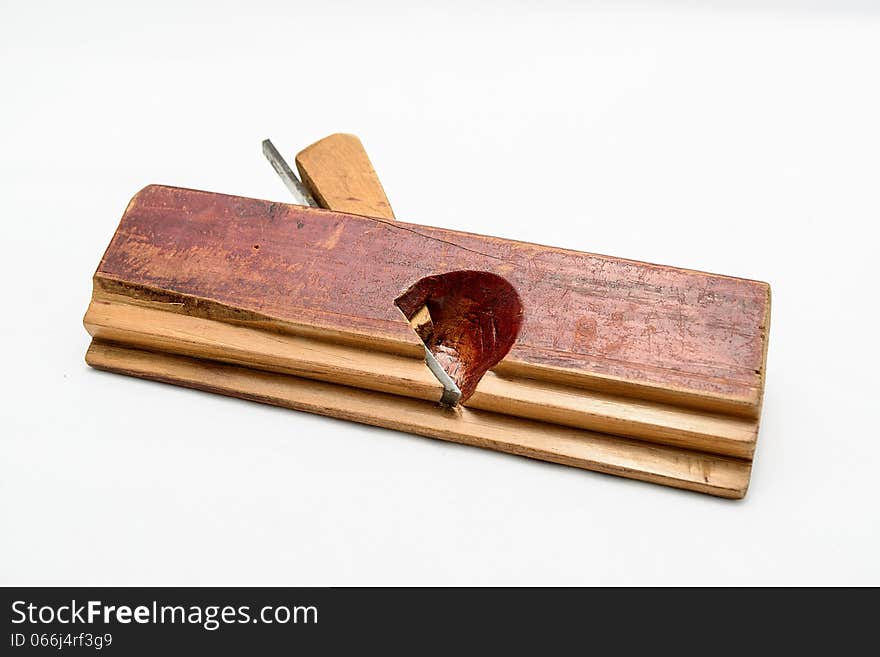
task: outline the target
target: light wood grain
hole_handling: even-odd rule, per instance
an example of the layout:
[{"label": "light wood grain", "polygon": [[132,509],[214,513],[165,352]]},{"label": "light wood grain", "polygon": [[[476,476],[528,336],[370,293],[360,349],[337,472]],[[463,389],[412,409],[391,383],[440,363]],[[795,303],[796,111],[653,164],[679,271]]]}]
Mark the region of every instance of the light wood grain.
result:
[{"label": "light wood grain", "polygon": [[596,471],[731,498],[742,498],[747,490],[751,465],[748,461],[714,456],[675,448],[652,445],[605,435],[466,408],[444,410],[429,402],[217,363],[132,349],[95,340],[85,356],[89,364],[97,368],[334,417]]},{"label": "light wood grain", "polygon": [[395,218],[381,183],[359,138],[350,134],[333,134],[300,151],[296,157],[296,165],[304,183],[309,189],[320,206],[338,211],[364,215],[392,220]]},{"label": "light wood grain", "polygon": [[99,295],[90,304],[84,320],[85,327],[93,337],[152,350],[210,359],[314,379],[433,401],[440,401],[443,389],[421,360],[301,336],[254,329],[125,303],[124,298]]},{"label": "light wood grain", "polygon": [[[436,402],[441,398],[442,388],[420,357],[407,357],[323,340],[251,328],[132,304],[124,297],[97,293],[83,320],[92,337],[145,349],[224,362]],[[512,379],[489,372],[480,382],[474,395],[465,403],[468,407],[736,457],[751,458],[757,435],[757,421],[609,395],[528,379]]]},{"label": "light wood grain", "polygon": [[639,400],[531,379],[510,378],[490,371],[481,380],[474,395],[466,402],[468,407],[638,439],[660,444],[683,447],[723,455],[752,459],[757,440],[758,421],[655,402]]}]

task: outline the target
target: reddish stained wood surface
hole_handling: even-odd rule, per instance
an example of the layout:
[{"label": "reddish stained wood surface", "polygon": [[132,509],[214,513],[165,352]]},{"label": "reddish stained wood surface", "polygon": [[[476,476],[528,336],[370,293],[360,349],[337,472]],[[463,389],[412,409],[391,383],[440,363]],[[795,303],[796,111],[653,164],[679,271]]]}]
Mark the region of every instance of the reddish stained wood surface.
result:
[{"label": "reddish stained wood surface", "polygon": [[522,322],[523,308],[515,289],[503,278],[491,273],[472,271],[456,271],[422,278],[396,299],[395,303],[409,320],[425,305],[430,313],[430,324],[417,329],[417,333],[442,367],[459,386],[462,404],[470,398],[481,378],[507,354],[515,341]]},{"label": "reddish stained wood surface", "polygon": [[[412,347],[414,356],[422,346],[393,301],[420,278],[456,270],[488,271],[503,277],[513,285],[523,303],[523,322],[515,344],[496,371],[551,378],[571,374],[570,382],[610,382],[636,394],[649,390],[674,391],[687,403],[756,416],[760,407],[770,298],[768,285],[764,283],[447,230],[226,195],[161,186],[147,186],[132,199],[96,273],[96,285],[112,284],[129,292],[142,288],[164,291],[166,301],[182,294],[282,322],[310,325]],[[199,303],[184,312],[199,312]]]}]

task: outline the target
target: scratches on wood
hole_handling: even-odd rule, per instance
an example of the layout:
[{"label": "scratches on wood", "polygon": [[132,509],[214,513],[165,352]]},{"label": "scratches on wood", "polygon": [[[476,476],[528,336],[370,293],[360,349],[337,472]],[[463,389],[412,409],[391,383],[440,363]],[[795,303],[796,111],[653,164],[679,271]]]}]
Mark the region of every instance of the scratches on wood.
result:
[{"label": "scratches on wood", "polygon": [[[215,306],[295,332],[311,328],[357,344],[367,343],[396,353],[415,353],[418,341],[391,301],[422,277],[438,273],[433,263],[444,261],[446,270],[478,270],[497,274],[512,283],[522,299],[524,314],[519,336],[497,371],[508,376],[522,376],[707,410],[757,417],[762,390],[766,336],[762,328],[769,313],[769,287],[762,283],[421,226],[386,224],[378,231],[375,219],[176,188],[148,186],[133,200],[97,272],[95,285],[122,287],[141,297],[157,290],[165,302],[189,303],[186,312]],[[342,222],[346,226],[330,249],[324,247]]]}]

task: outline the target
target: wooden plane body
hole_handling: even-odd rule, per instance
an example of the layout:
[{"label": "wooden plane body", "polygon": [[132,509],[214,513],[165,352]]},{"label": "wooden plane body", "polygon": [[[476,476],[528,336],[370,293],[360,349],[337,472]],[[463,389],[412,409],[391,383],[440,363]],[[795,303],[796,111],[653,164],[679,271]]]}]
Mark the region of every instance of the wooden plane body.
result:
[{"label": "wooden plane body", "polygon": [[[132,199],[94,276],[94,294],[84,322],[94,340],[86,360],[96,367],[353,420],[728,497],[742,497],[747,489],[763,394],[771,289],[764,283],[372,217],[164,186],[148,186]],[[418,282],[458,272],[477,272],[502,278],[516,293],[521,313],[503,359],[477,380],[460,408],[440,408],[443,388],[424,363],[424,345],[396,301]],[[504,335],[505,325],[488,323],[479,340]]]}]

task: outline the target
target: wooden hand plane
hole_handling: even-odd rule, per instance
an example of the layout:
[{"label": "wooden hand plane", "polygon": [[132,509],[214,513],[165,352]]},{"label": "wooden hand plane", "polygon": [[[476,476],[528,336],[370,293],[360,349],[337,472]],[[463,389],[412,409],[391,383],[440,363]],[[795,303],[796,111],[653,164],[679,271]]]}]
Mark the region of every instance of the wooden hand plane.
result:
[{"label": "wooden hand plane", "polygon": [[770,314],[770,287],[765,283],[397,221],[361,142],[352,135],[333,135],[300,152],[295,159],[302,182],[269,142],[263,150],[299,203],[287,204],[158,185],[147,186],[132,198],[93,278],[93,296],[83,323],[93,338],[85,360],[97,368],[730,498],[742,498],[747,490],[760,418]]}]

